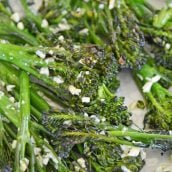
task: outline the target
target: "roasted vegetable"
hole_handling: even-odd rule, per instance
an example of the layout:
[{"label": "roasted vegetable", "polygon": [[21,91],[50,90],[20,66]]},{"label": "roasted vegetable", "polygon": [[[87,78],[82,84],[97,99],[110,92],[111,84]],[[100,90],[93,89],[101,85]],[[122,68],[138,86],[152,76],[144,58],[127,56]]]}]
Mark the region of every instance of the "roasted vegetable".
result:
[{"label": "roasted vegetable", "polygon": [[139,84],[143,91],[147,100],[149,109],[146,120],[146,123],[150,123],[149,124],[151,128],[156,128],[168,130],[171,129],[172,116],[171,109],[171,98],[172,94],[171,93],[168,89],[169,86],[171,86],[171,72],[166,69],[162,67],[158,68],[155,65],[151,64],[147,64],[142,67],[142,68],[137,74],[138,77],[140,81],[139,80]]},{"label": "roasted vegetable", "polygon": [[[130,1],[84,1],[60,0],[44,1],[42,6],[37,13],[33,13],[26,0],[20,0],[23,16],[17,20],[12,12],[13,8],[7,9],[8,3],[3,0],[0,4],[0,20],[2,24],[0,28],[0,36],[1,40],[0,47],[0,111],[0,171],[43,171],[75,172],[90,171],[104,172],[115,171],[139,172],[144,164],[145,155],[143,148],[148,147],[159,148],[163,150],[171,149],[171,141],[172,137],[168,131],[164,132],[159,131],[149,132],[131,129],[131,115],[124,103],[124,98],[117,96],[116,91],[119,87],[118,72],[123,67],[132,69],[135,74],[147,100],[150,111],[146,121],[157,129],[171,129],[171,92],[167,90],[171,85],[171,68],[165,58],[168,54],[165,50],[158,56],[164,55],[163,62],[157,63],[158,59],[148,58],[148,53],[143,48],[146,39],[151,40],[148,33],[155,28],[163,28],[169,20],[169,18],[163,23],[157,24],[157,18],[152,16],[154,11],[144,0]],[[144,15],[145,11],[149,11],[150,20],[145,21]],[[152,37],[161,36],[161,32],[156,30]],[[166,34],[162,39],[169,40],[171,34]],[[157,53],[156,40],[154,45],[153,53]],[[151,27],[148,28],[138,22],[144,22]],[[165,15],[162,11],[158,16]],[[147,35],[144,38],[143,32]],[[163,33],[168,32],[163,29]]]}]

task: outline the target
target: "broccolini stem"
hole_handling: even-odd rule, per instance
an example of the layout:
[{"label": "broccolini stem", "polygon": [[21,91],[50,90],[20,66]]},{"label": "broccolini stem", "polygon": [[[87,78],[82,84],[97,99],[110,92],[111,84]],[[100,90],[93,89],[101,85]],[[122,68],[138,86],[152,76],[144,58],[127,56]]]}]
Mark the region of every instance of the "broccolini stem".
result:
[{"label": "broccolini stem", "polygon": [[[14,164],[15,171],[22,171],[21,168],[21,163],[27,163],[23,161],[26,159],[25,158],[26,144],[29,143],[30,137],[29,127],[30,115],[30,92],[29,79],[28,75],[24,72],[22,70],[20,77],[20,125],[17,138],[17,144],[15,158],[15,166]],[[33,168],[32,171],[34,171]],[[33,157],[32,160],[33,162]]]},{"label": "broccolini stem", "polygon": [[[15,108],[13,103],[11,103],[8,97],[4,95],[3,96],[3,91],[2,94],[0,97],[0,111],[3,115],[7,117],[7,119],[9,119],[15,126],[19,126],[19,117],[17,113],[19,112],[13,110],[15,109]],[[10,104],[10,108],[8,108],[9,106]]]},{"label": "broccolini stem", "polygon": [[145,139],[146,142],[149,141],[157,139],[171,139],[172,141],[172,136],[170,135],[153,134],[147,133],[136,132],[128,131],[108,131],[108,134],[111,136],[117,136],[121,137],[122,136],[128,136],[134,138],[139,139],[141,140],[142,138],[144,142]]},{"label": "broccolini stem", "polygon": [[5,129],[12,138],[15,139],[16,138],[16,134],[10,127],[11,127],[11,123],[10,126],[9,125],[5,123],[4,126]]},{"label": "broccolini stem", "polygon": [[28,143],[28,146],[29,150],[28,148],[30,155],[30,160],[29,165],[30,163],[29,167],[30,165],[30,171],[33,172],[35,171],[35,167],[36,161],[34,151],[34,146],[32,142],[31,143],[31,138]]},{"label": "broccolini stem", "polygon": [[109,136],[104,136],[100,134],[93,133],[89,132],[91,133],[81,132],[66,132],[62,135],[65,136],[76,136],[74,137],[80,136],[89,138],[96,139],[107,142],[111,143],[115,143],[120,145],[121,144],[132,146],[134,146],[134,144],[130,142],[123,140],[121,140],[117,138]]}]

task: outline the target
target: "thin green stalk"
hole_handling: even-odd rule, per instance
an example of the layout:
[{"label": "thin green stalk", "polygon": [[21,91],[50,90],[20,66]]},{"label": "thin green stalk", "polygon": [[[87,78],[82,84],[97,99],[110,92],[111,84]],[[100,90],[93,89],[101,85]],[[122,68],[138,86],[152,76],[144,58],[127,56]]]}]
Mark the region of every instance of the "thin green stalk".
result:
[{"label": "thin green stalk", "polygon": [[150,140],[154,139],[152,140],[161,139],[171,139],[172,141],[172,135],[167,135],[157,134],[143,133],[139,132],[127,131],[108,131],[108,134],[111,136],[116,136],[121,137],[128,136],[133,138],[142,139],[148,141],[146,140]]},{"label": "thin green stalk", "polygon": [[[7,117],[7,119],[9,119],[15,126],[19,126],[19,118],[18,113],[15,109],[14,103],[11,103],[8,97],[4,95],[0,96],[0,111],[3,115]],[[3,95],[3,92],[2,93]]]},{"label": "thin green stalk", "polygon": [[98,140],[107,142],[111,143],[122,144],[132,146],[134,146],[134,144],[130,142],[123,140],[117,139],[119,138],[104,136],[99,134],[93,133],[89,132],[91,133],[81,132],[76,132],[78,131],[74,132],[74,131],[72,132],[66,132],[62,135],[64,136],[83,137],[87,138],[98,139]]},{"label": "thin green stalk", "polygon": [[30,166],[29,164],[30,168],[30,171],[33,172],[35,171],[35,167],[36,161],[34,153],[34,146],[32,142],[31,141],[30,139],[28,144],[30,156],[30,163],[29,161]]},{"label": "thin green stalk", "polygon": [[[28,75],[24,72],[22,70],[20,77],[20,125],[17,138],[17,145],[16,149],[15,160],[14,171],[19,172],[17,171],[22,171],[21,168],[21,162],[25,163],[24,162],[25,158],[26,144],[29,143],[30,137],[29,125],[30,117],[30,92],[29,83],[29,79]],[[33,169],[32,171],[34,171]]]},{"label": "thin green stalk", "polygon": [[11,127],[11,123],[10,126],[6,123],[5,122],[4,127],[5,129],[14,140],[16,137],[16,133],[12,130],[13,129],[9,127]]}]

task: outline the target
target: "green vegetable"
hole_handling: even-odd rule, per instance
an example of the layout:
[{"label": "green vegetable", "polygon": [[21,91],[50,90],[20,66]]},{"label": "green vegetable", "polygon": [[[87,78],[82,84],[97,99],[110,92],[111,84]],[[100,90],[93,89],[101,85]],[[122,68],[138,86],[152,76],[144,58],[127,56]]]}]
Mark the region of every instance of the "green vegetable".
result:
[{"label": "green vegetable", "polygon": [[[60,0],[44,1],[37,14],[32,12],[26,0],[20,0],[24,16],[19,20],[25,25],[22,31],[17,22],[11,20],[12,10],[8,8],[8,3],[3,0],[0,4],[0,19],[1,23],[0,30],[0,128],[0,171],[39,171],[43,172],[50,171],[68,172],[87,171],[107,172],[112,171],[127,171],[138,172],[143,167],[145,156],[142,148],[159,148],[163,150],[171,149],[172,136],[170,134],[172,117],[171,110],[171,101],[172,95],[168,88],[172,85],[171,60],[171,29],[170,7],[157,11],[144,0],[130,1],[82,1]],[[146,99],[146,106],[149,110],[144,121],[157,131],[150,132],[137,130],[130,127],[132,123],[131,114],[125,105],[123,97],[118,97],[116,92],[119,86],[118,73],[121,68],[128,68],[132,70],[139,86]],[[150,52],[144,49],[145,39],[150,45]],[[153,59],[151,54],[156,55]]]},{"label": "green vegetable", "polygon": [[[142,88],[148,104],[149,110],[149,111],[147,115],[146,121],[150,126],[152,128],[156,128],[168,130],[171,129],[172,116],[170,103],[172,95],[170,91],[165,87],[165,85],[167,86],[171,85],[171,81],[166,72],[166,71],[161,68],[161,72],[154,66],[150,64],[145,64],[142,68],[137,74],[141,80],[137,81],[140,83],[141,90]],[[155,79],[152,79],[158,76],[160,78],[156,81],[153,81]],[[149,90],[145,90],[146,86],[147,88],[152,81],[152,85],[147,89]]]},{"label": "green vegetable", "polygon": [[45,6],[41,12],[42,16],[47,19],[56,34],[60,37],[63,35],[64,39],[69,38],[79,42],[86,43],[86,42],[104,46],[104,42],[105,43],[111,46],[114,53],[118,61],[122,68],[127,67],[139,67],[146,61],[143,57],[144,36],[140,29],[139,25],[137,23],[137,19],[135,14],[130,8],[130,7],[124,0],[120,1],[110,2],[112,1],[90,1],[88,2],[76,0],[77,1],[69,1],[66,3],[64,3],[59,0],[50,2]]}]

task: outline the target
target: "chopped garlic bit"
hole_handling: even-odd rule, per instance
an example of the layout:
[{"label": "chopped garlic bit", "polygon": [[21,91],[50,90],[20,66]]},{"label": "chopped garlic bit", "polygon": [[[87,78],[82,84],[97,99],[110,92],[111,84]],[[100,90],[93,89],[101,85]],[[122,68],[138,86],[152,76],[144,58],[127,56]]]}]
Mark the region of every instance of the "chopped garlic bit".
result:
[{"label": "chopped garlic bit", "polygon": [[90,118],[94,120],[95,123],[100,123],[100,119],[95,115],[91,115]]},{"label": "chopped garlic bit", "polygon": [[143,87],[143,91],[144,93],[149,92],[150,92],[152,85],[160,80],[161,76],[159,75],[157,75],[151,78],[145,78],[149,81],[145,83]]},{"label": "chopped garlic bit", "polygon": [[105,99],[102,98],[102,99],[99,100],[103,103],[104,101],[105,103]]},{"label": "chopped garlic bit", "polygon": [[15,12],[17,13],[13,13],[11,17],[12,20],[17,23],[20,21],[20,17],[19,13]]},{"label": "chopped garlic bit", "polygon": [[73,48],[76,50],[78,50],[82,47],[79,45],[75,45],[77,44],[73,45]]},{"label": "chopped garlic bit", "polygon": [[83,77],[83,71],[82,71],[78,74],[77,79],[79,79]]},{"label": "chopped garlic bit", "polygon": [[128,155],[128,156],[137,157],[139,154],[141,150],[140,148],[136,147],[132,147],[129,152]]},{"label": "chopped garlic bit", "polygon": [[13,104],[15,102],[15,98],[14,97],[10,97],[9,99]]},{"label": "chopped garlic bit", "polygon": [[45,59],[45,62],[48,63],[46,64],[51,63],[55,61],[54,58],[49,58]]},{"label": "chopped garlic bit", "polygon": [[53,30],[54,34],[55,33],[62,31],[70,30],[71,28],[71,27],[68,23],[66,19],[63,19],[61,23],[58,24],[58,27]]},{"label": "chopped garlic bit", "polygon": [[12,149],[15,149],[17,145],[17,140],[13,140],[11,147],[12,145]]},{"label": "chopped garlic bit", "polygon": [[101,119],[102,122],[105,122],[106,120],[105,116],[104,118],[103,116]]},{"label": "chopped garlic bit", "polygon": [[50,159],[54,162],[56,169],[58,168],[58,161],[59,163],[58,157],[55,156],[47,146],[43,145],[43,150],[44,148],[45,155],[43,155],[43,164],[46,165],[47,165]]},{"label": "chopped garlic bit", "polygon": [[36,53],[37,56],[43,59],[46,57],[46,54],[43,52],[39,50],[37,50]]},{"label": "chopped garlic bit", "polygon": [[81,93],[81,89],[78,89],[72,85],[70,85],[68,89],[71,94],[74,95],[79,95]]},{"label": "chopped garlic bit", "polygon": [[43,156],[43,160],[42,161],[44,165],[47,165],[50,159],[49,156]]},{"label": "chopped garlic bit", "polygon": [[66,15],[68,12],[65,10],[64,9],[61,13],[63,14],[61,15]]},{"label": "chopped garlic bit", "polygon": [[72,11],[72,15],[75,17],[80,18],[83,16],[86,11],[84,8],[80,8],[80,7],[75,10],[77,11]]},{"label": "chopped garlic bit", "polygon": [[124,133],[129,129],[127,127],[123,127],[122,132]]},{"label": "chopped garlic bit", "polygon": [[88,35],[89,30],[86,28],[85,28],[79,31],[80,36],[81,35]]},{"label": "chopped garlic bit", "polygon": [[88,113],[84,112],[84,117],[88,117],[89,116]]},{"label": "chopped garlic bit", "polygon": [[41,25],[42,29],[43,28],[49,27],[47,26],[49,25],[47,20],[45,19],[43,19]]},{"label": "chopped garlic bit", "polygon": [[34,148],[34,153],[35,155],[39,155],[41,152],[41,148],[37,147]]},{"label": "chopped garlic bit", "polygon": [[125,166],[121,166],[122,171],[125,172],[131,172],[131,170],[130,170]]},{"label": "chopped garlic bit", "polygon": [[64,41],[64,37],[62,35],[58,37],[59,42],[60,41]]},{"label": "chopped garlic bit", "polygon": [[104,4],[99,4],[99,9],[104,9]]},{"label": "chopped garlic bit", "polygon": [[18,24],[17,22],[17,28],[21,30],[24,30],[24,26],[23,22],[19,22]]},{"label": "chopped garlic bit", "polygon": [[60,51],[65,51],[65,48],[64,47],[60,47],[58,44],[55,48],[59,50]]},{"label": "chopped garlic bit", "polygon": [[100,133],[99,131],[99,134],[104,135],[106,135],[106,133],[103,129]]},{"label": "chopped garlic bit", "polygon": [[171,44],[167,43],[165,45],[165,49],[168,50],[171,48]]},{"label": "chopped garlic bit", "polygon": [[6,88],[8,92],[9,90],[9,92],[13,90],[14,87],[15,89],[15,85],[7,85]]},{"label": "chopped garlic bit", "polygon": [[84,168],[85,170],[86,166],[86,163],[84,159],[82,158],[78,158],[80,159],[77,159],[78,164],[82,167],[80,168]]},{"label": "chopped garlic bit", "polygon": [[90,101],[90,97],[82,97],[82,102],[85,103],[89,103]]},{"label": "chopped garlic bit", "polygon": [[137,77],[142,81],[143,81],[143,79],[142,75],[138,74],[137,73]]},{"label": "chopped garlic bit", "polygon": [[40,74],[42,74],[48,76],[49,76],[49,71],[48,67],[42,67],[40,70]]},{"label": "chopped garlic bit", "polygon": [[142,148],[135,147],[123,145],[120,145],[121,148],[123,152],[123,154],[121,154],[122,159],[123,158],[128,156],[135,157],[136,157],[140,154],[143,161],[146,157],[146,154]]},{"label": "chopped garlic bit", "polygon": [[109,8],[110,10],[114,8],[115,6],[115,0],[109,0]]},{"label": "chopped garlic bit", "polygon": [[63,23],[59,23],[58,27],[59,31],[71,30],[69,29],[71,28],[70,25]]},{"label": "chopped garlic bit", "polygon": [[90,71],[85,71],[85,74],[88,75],[90,74]]},{"label": "chopped garlic bit", "polygon": [[81,167],[80,169],[79,164],[78,166],[76,165],[74,166],[75,172],[80,172],[80,171]]},{"label": "chopped garlic bit", "polygon": [[53,53],[53,50],[49,50],[48,54],[49,53],[51,55],[53,55],[54,51]]},{"label": "chopped garlic bit", "polygon": [[29,164],[29,160],[27,158],[23,158],[25,159],[20,160],[20,169],[22,172],[26,171]]},{"label": "chopped garlic bit", "polygon": [[120,145],[121,148],[124,154],[127,154],[129,151],[131,147],[131,146],[124,145]]},{"label": "chopped garlic bit", "polygon": [[69,126],[68,127],[72,125],[72,121],[71,120],[67,120],[63,122],[63,125]]},{"label": "chopped garlic bit", "polygon": [[57,82],[56,83],[60,84],[64,83],[64,81],[62,77],[60,76],[55,76],[54,78],[53,76],[53,81]]}]

